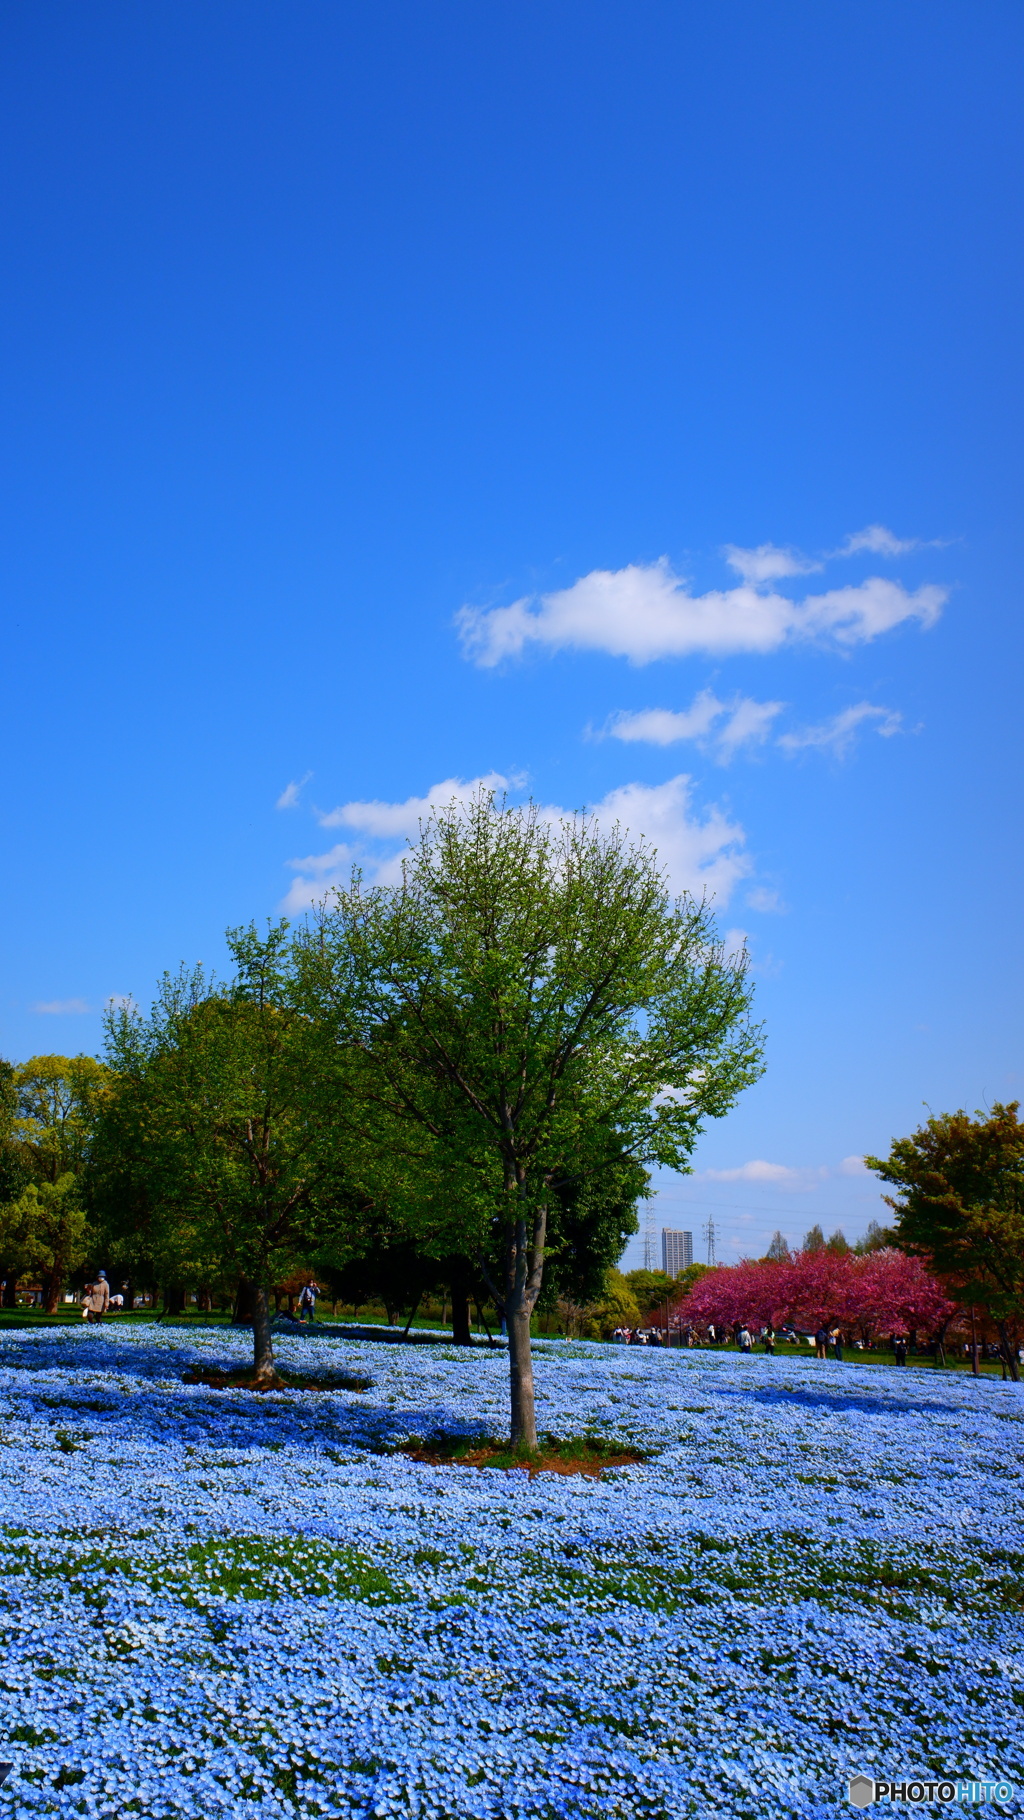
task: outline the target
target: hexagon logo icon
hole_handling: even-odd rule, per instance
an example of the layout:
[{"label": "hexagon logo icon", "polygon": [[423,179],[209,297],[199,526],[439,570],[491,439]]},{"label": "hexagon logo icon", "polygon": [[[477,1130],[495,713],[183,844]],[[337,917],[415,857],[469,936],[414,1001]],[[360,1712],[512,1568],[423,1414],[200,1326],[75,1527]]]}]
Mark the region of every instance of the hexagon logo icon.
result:
[{"label": "hexagon logo icon", "polygon": [[857,1807],[864,1808],[873,1803],[875,1796],[875,1785],[873,1780],[863,1775],[858,1775],[850,1780],[848,1788],[848,1797],[851,1804]]}]

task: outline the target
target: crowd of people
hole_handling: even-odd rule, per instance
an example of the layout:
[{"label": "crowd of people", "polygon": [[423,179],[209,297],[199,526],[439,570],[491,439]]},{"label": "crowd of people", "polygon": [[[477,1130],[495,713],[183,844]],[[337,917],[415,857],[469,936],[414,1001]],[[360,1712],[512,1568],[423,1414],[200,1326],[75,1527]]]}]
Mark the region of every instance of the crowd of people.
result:
[{"label": "crowd of people", "polygon": [[[741,1352],[749,1354],[759,1349],[769,1356],[773,1356],[777,1341],[792,1345],[812,1344],[819,1359],[833,1358],[842,1363],[846,1341],[840,1326],[823,1324],[813,1333],[798,1333],[791,1325],[775,1330],[772,1326],[738,1323],[732,1325],[710,1322],[703,1328],[687,1323],[672,1330],[617,1328],[612,1335],[613,1341],[629,1344],[678,1344],[688,1348],[703,1346],[716,1347],[736,1346]],[[894,1335],[892,1344],[897,1364],[906,1364],[908,1345],[907,1340]],[[864,1350],[864,1340],[857,1338],[852,1343],[855,1349]]]}]

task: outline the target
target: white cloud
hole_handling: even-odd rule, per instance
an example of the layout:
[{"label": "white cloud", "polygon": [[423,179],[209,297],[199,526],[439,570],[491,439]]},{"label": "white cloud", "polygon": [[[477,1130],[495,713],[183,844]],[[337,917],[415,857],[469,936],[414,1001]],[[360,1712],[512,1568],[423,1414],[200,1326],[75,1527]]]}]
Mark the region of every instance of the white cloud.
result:
[{"label": "white cloud", "polygon": [[324,853],[291,860],[287,864],[298,873],[279,907],[285,915],[299,915],[316,903],[323,901],[332,890],[348,882],[352,867],[360,858],[359,850],[353,845],[341,843]]},{"label": "white cloud", "polygon": [[740,928],[731,928],[726,931],[722,939],[725,955],[728,960],[735,960],[747,953],[748,932]]},{"label": "white cloud", "polygon": [[698,1172],[699,1178],[715,1182],[752,1184],[791,1191],[808,1192],[819,1188],[823,1182],[839,1177],[848,1178],[860,1178],[871,1173],[866,1170],[862,1157],[855,1155],[846,1157],[836,1166],[810,1166],[794,1167],[759,1159],[754,1159],[736,1167],[723,1169],[708,1168]]},{"label": "white cloud", "polygon": [[31,1007],[32,1013],[47,1015],[82,1015],[91,1013],[92,1008],[83,998],[71,998],[67,999],[39,1002],[34,1003]]},{"label": "white cloud", "polygon": [[429,817],[432,810],[457,802],[468,803],[481,790],[504,791],[519,782],[495,771],[471,780],[449,778],[431,787],[425,796],[411,797],[402,802],[390,803],[378,800],[350,802],[317,817],[323,827],[351,827],[372,838],[385,839],[415,836],[421,822]]},{"label": "white cloud", "polygon": [[[635,838],[644,837],[655,849],[673,892],[689,891],[699,896],[705,890],[716,897],[720,908],[726,904],[739,880],[748,875],[752,864],[742,849],[746,836],[740,825],[729,822],[718,806],[712,806],[701,820],[691,812],[691,779],[683,773],[660,785],[628,784],[614,789],[592,811],[599,823],[609,826],[617,822]],[[560,816],[569,812],[551,809],[550,814]]]},{"label": "white cloud", "polygon": [[720,762],[727,762],[743,746],[763,744],[770,734],[773,722],[785,705],[780,702],[757,702],[750,698],[740,698],[733,706],[725,726],[717,733],[717,752]]},{"label": "white cloud", "polygon": [[729,1169],[709,1169],[699,1172],[704,1179],[715,1181],[755,1183],[790,1189],[806,1190],[812,1187],[829,1173],[823,1168],[818,1170],[794,1168],[760,1159],[754,1159],[738,1167]]},{"label": "white cloud", "polygon": [[911,618],[930,626],[938,616],[948,590],[928,585],[910,593],[897,583],[879,577],[797,601],[748,583],[695,596],[664,559],[651,565],[634,564],[616,572],[595,570],[567,588],[490,610],[464,606],[457,617],[465,654],[484,667],[492,666],[534,644],[551,650],[570,649],[601,651],[639,664],[698,653],[725,655],[743,652],[766,653],[802,640],[828,639],[842,646],[865,642]]},{"label": "white cloud", "polygon": [[[627,784],[615,789],[589,811],[607,829],[617,823],[634,838],[644,837],[655,850],[673,891],[714,895],[721,907],[727,902],[737,883],[749,874],[752,865],[744,850],[745,832],[714,805],[701,816],[691,808],[691,779],[683,773],[660,785]],[[286,914],[297,914],[325,898],[333,888],[346,882],[353,863],[363,865],[372,882],[390,884],[400,879],[403,848],[393,844],[416,834],[420,823],[432,808],[470,800],[479,789],[519,788],[524,780],[491,773],[468,782],[449,778],[422,795],[395,804],[382,801],[348,803],[320,818],[325,826],[349,825],[365,838],[362,842],[339,844],[326,852],[289,861],[297,874],[281,906]],[[572,811],[546,804],[541,813],[553,822],[571,818]]]},{"label": "white cloud", "polygon": [[837,1172],[840,1176],[849,1177],[857,1177],[870,1176],[871,1172],[867,1168],[862,1155],[852,1155],[843,1159],[839,1165]]},{"label": "white cloud", "polygon": [[786,907],[777,891],[766,887],[758,886],[749,891],[746,898],[747,906],[760,914],[785,914]]},{"label": "white cloud", "polygon": [[648,709],[616,715],[607,729],[611,736],[625,742],[642,742],[665,746],[687,740],[698,740],[707,734],[712,726],[727,710],[710,689],[706,689],[697,694],[689,710]]},{"label": "white cloud", "polygon": [[848,557],[864,552],[891,557],[911,552],[922,547],[922,539],[901,539],[881,524],[871,524],[859,532],[848,535],[843,545],[829,554],[834,557]]},{"label": "white cloud", "polygon": [[433,809],[471,800],[480,789],[502,791],[523,781],[494,772],[468,781],[452,777],[432,786],[426,795],[395,803],[380,801],[351,801],[317,817],[322,827],[348,827],[364,838],[360,841],[340,843],[324,853],[305,856],[287,862],[297,874],[280,907],[285,915],[297,915],[326,898],[334,888],[347,884],[353,865],[361,865],[373,884],[389,884],[399,881],[403,848],[382,853],[374,843],[392,843],[412,838]]},{"label": "white cloud", "polygon": [[711,690],[705,689],[698,694],[688,710],[648,709],[616,716],[607,729],[611,736],[627,742],[644,742],[665,746],[690,739],[705,749],[712,744],[719,762],[727,763],[743,745],[763,744],[771,730],[772,723],[785,705],[779,702],[759,702],[747,697],[737,697],[728,703],[719,700]]},{"label": "white cloud", "polygon": [[275,805],[278,810],[286,810],[297,806],[301,790],[312,777],[312,772],[308,771],[301,779],[290,782],[283,791],[277,800]]},{"label": "white cloud", "polygon": [[789,752],[810,748],[830,751],[842,757],[849,749],[859,728],[874,721],[876,732],[882,737],[891,737],[902,729],[902,717],[898,712],[863,702],[844,710],[828,721],[790,733],[780,735],[778,745]]},{"label": "white cloud", "polygon": [[756,584],[818,570],[822,567],[822,563],[806,557],[794,550],[765,543],[752,550],[733,545],[725,545],[723,553],[727,562],[746,581]]}]

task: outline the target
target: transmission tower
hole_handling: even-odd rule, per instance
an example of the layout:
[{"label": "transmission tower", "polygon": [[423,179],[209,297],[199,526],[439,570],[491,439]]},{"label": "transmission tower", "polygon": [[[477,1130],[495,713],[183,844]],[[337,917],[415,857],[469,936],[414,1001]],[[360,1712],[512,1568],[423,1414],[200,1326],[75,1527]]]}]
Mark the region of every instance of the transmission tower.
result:
[{"label": "transmission tower", "polygon": [[716,1231],[714,1219],[710,1217],[703,1227],[703,1233],[707,1246],[707,1262],[709,1267],[716,1265]]},{"label": "transmission tower", "polygon": [[648,1207],[645,1218],[644,1241],[644,1269],[649,1272],[655,1269],[655,1228],[654,1221],[655,1217],[653,1207]]}]

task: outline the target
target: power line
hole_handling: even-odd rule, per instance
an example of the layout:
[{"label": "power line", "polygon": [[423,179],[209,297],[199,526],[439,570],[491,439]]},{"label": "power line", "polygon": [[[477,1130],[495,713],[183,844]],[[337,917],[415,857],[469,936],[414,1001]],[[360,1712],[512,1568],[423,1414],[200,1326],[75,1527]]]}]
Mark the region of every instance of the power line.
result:
[{"label": "power line", "polygon": [[[775,1212],[800,1217],[816,1211],[813,1207],[777,1207],[771,1208],[754,1204],[728,1203],[718,1201],[710,1202],[695,1199],[689,1200],[676,1200],[672,1197],[659,1195],[657,1199],[659,1204],[684,1208],[689,1207],[738,1210],[762,1213],[768,1216]],[[845,1212],[848,1218],[856,1210],[852,1208],[833,1207],[825,1212],[824,1217],[830,1218]]]}]

